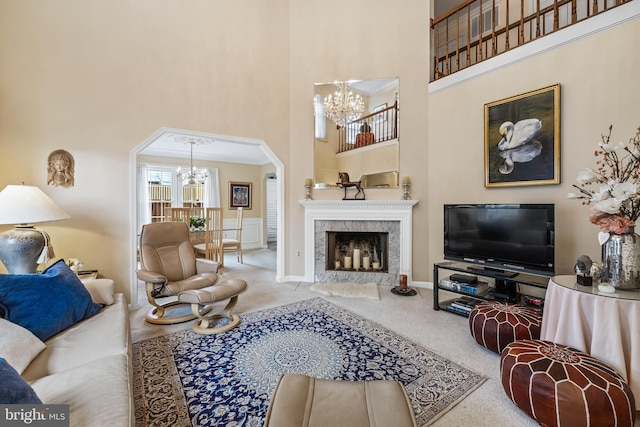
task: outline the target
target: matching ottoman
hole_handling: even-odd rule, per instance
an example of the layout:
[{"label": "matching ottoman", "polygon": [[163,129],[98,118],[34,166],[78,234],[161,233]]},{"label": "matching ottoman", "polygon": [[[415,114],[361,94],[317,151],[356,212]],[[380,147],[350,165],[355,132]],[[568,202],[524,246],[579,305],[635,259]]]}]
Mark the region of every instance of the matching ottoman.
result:
[{"label": "matching ottoman", "polygon": [[[183,291],[178,294],[178,302],[191,304],[192,312],[197,318],[192,327],[195,332],[201,334],[214,334],[227,331],[237,326],[240,322],[240,316],[232,313],[238,300],[238,295],[247,289],[247,285],[246,281],[239,279],[230,279],[208,287]],[[229,301],[220,314],[210,314],[212,304],[229,298]],[[214,326],[220,318],[225,318],[231,320],[227,323],[219,326]]]},{"label": "matching ottoman", "polygon": [[611,367],[581,351],[562,345],[540,340],[520,340],[507,345],[502,353],[500,365],[502,385],[509,398],[526,414],[542,425],[563,427],[582,426],[596,427],[633,426],[635,421],[635,404],[634,397],[628,385]]},{"label": "matching ottoman", "polygon": [[475,306],[470,313],[469,318],[470,331],[477,343],[492,351],[500,354],[508,344],[517,340],[528,339],[540,339],[542,318],[537,310],[516,305],[493,301],[486,301]]},{"label": "matching ottoman", "polygon": [[361,382],[353,381],[318,379],[306,375],[287,373],[279,378],[266,415],[265,427],[373,427],[416,427],[416,421],[409,399],[402,384],[396,381],[388,380],[365,381]]}]

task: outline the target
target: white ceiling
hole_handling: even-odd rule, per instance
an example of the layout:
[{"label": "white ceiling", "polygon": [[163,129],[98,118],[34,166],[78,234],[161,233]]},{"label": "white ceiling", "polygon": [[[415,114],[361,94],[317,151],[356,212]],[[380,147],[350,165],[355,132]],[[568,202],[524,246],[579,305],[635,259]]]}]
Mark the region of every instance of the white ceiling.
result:
[{"label": "white ceiling", "polygon": [[256,165],[263,165],[270,162],[260,143],[247,139],[183,130],[170,130],[162,132],[151,141],[139,154],[144,155],[190,159],[191,144],[186,141],[194,141],[193,154],[193,159]]},{"label": "white ceiling", "polygon": [[355,80],[349,82],[349,87],[354,91],[363,95],[369,96],[378,92],[382,90],[389,85],[397,82],[397,78],[384,78],[380,79]]}]

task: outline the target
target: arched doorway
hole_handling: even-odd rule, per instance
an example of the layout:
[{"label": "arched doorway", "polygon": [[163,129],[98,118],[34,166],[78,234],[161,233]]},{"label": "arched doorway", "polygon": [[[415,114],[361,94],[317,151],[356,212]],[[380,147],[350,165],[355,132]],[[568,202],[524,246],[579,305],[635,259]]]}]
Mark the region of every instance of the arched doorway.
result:
[{"label": "arched doorway", "polygon": [[276,191],[277,195],[277,236],[276,275],[275,280],[279,282],[283,280],[285,247],[284,238],[284,178],[284,165],[268,146],[265,142],[261,140],[221,135],[171,128],[161,128],[144,141],[132,149],[130,153],[130,180],[131,184],[130,191],[131,196],[130,201],[131,220],[130,225],[130,239],[131,279],[130,285],[131,305],[136,309],[138,298],[138,282],[135,272],[137,264],[137,248],[138,242],[136,222],[137,214],[137,159],[139,154],[152,144],[164,138],[168,134],[206,138],[222,141],[227,145],[231,144],[235,147],[234,152],[245,150],[246,156],[265,156],[275,167],[278,179]]}]

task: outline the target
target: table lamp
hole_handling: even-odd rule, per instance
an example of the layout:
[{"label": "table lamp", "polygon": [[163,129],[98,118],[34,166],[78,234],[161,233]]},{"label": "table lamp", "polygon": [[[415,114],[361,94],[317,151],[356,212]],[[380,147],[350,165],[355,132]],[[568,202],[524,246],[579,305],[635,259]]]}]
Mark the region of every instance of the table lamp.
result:
[{"label": "table lamp", "polygon": [[51,250],[49,237],[45,232],[34,227],[32,223],[55,221],[71,218],[68,214],[56,205],[43,191],[36,187],[24,185],[8,185],[0,193],[0,224],[17,224],[13,229],[0,233],[0,259],[10,274],[23,274],[36,273],[39,261],[44,262],[49,260],[41,260],[41,255],[53,254],[47,251]]}]

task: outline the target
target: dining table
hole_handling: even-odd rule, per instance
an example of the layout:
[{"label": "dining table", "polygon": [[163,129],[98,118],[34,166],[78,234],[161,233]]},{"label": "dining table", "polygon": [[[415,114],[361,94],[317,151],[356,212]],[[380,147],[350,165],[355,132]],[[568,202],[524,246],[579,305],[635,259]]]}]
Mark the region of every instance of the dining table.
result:
[{"label": "dining table", "polygon": [[[194,230],[190,230],[190,240],[193,245],[201,244],[205,243],[205,236],[206,230],[202,229],[196,229]],[[231,227],[224,227],[223,230],[223,238],[228,238],[224,233],[232,231],[234,232],[242,229],[241,228]]]}]

